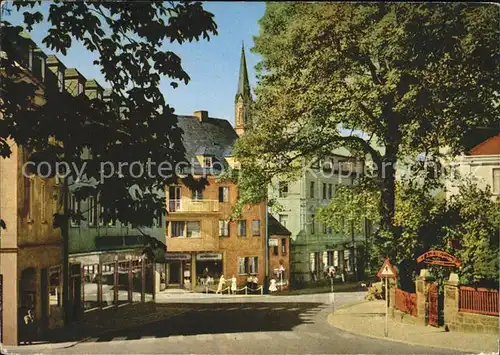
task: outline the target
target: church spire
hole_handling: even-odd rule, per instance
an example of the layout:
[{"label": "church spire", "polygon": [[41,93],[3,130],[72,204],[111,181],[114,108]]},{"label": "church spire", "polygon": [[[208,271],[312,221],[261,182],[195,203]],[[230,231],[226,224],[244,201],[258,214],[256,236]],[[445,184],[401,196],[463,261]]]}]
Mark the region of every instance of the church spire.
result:
[{"label": "church spire", "polygon": [[240,65],[238,85],[237,92],[235,98],[236,103],[241,94],[244,100],[251,99],[251,93],[249,81],[248,76],[246,61],[244,46],[243,41],[242,43]]}]

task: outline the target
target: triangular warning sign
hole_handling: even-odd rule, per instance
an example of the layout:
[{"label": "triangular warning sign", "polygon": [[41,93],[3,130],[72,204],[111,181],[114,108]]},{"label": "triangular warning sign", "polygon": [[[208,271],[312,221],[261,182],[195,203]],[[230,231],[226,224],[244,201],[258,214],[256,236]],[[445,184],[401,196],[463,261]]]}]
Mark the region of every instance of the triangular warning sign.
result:
[{"label": "triangular warning sign", "polygon": [[387,258],[378,272],[377,275],[378,278],[385,278],[383,277],[393,278],[397,277],[397,272],[393,266],[390,262],[388,258]]}]

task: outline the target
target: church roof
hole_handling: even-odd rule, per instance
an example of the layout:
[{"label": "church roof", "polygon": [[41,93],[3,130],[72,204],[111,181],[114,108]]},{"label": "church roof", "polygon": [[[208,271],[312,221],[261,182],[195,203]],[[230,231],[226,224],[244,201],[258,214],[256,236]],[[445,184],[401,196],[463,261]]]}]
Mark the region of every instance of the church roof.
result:
[{"label": "church roof", "polygon": [[236,101],[238,99],[240,95],[244,97],[245,98],[251,98],[251,92],[248,75],[244,47],[242,44],[241,54],[239,75],[237,92],[235,98]]}]

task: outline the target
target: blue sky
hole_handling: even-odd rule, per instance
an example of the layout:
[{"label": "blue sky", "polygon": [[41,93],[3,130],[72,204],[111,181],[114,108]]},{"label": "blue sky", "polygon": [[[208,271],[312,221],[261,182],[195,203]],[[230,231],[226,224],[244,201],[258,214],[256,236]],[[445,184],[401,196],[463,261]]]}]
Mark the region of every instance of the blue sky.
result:
[{"label": "blue sky", "polygon": [[[256,82],[254,67],[260,59],[258,55],[251,53],[250,49],[253,45],[253,36],[257,35],[259,31],[258,20],[264,15],[265,7],[264,2],[205,2],[203,8],[214,14],[219,34],[208,41],[192,42],[181,45],[167,44],[166,48],[171,49],[181,57],[184,70],[190,75],[191,80],[187,85],[181,84],[175,89],[171,88],[166,79],[161,87],[167,102],[175,108],[177,114],[190,114],[197,110],[207,110],[211,117],[225,118],[234,124],[234,97],[236,92],[242,40],[245,44],[247,62],[250,80],[250,84],[254,87]],[[66,56],[55,52],[67,67],[76,67],[87,79],[96,78],[103,86],[107,86],[99,69],[91,63],[95,57],[80,45],[74,44]],[[32,39],[48,54],[52,53],[41,42],[48,26],[41,24],[35,27],[31,33]],[[18,14],[14,8],[10,15],[6,16],[5,20],[15,24],[21,24],[23,19],[22,13],[23,9]],[[40,11],[45,14],[50,2],[44,2]]]}]

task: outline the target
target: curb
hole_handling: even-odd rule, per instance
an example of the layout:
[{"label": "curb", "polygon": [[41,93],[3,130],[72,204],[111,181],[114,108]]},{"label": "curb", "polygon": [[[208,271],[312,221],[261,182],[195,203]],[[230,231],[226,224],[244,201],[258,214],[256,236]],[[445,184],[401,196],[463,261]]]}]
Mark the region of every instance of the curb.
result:
[{"label": "curb", "polygon": [[[366,333],[356,332],[352,330],[344,328],[340,326],[332,324],[332,318],[336,315],[330,312],[327,317],[327,321],[330,326],[334,328],[338,329],[350,334],[375,339],[388,341],[405,344],[422,347],[426,347],[438,349],[442,349],[458,351],[462,353],[473,354],[487,354],[491,352],[472,350],[466,350],[454,347],[446,346],[440,346],[432,345],[400,340],[387,337],[384,337]],[[339,309],[349,308],[358,304],[370,301],[366,301],[361,302],[357,302],[339,307]],[[498,352],[493,352],[493,354],[498,354]]]}]

